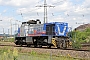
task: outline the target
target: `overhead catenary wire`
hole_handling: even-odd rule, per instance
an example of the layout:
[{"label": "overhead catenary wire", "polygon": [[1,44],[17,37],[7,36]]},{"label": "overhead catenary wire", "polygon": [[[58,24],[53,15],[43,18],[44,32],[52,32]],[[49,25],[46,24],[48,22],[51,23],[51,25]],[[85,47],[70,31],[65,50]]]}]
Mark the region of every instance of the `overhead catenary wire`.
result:
[{"label": "overhead catenary wire", "polygon": [[[65,0],[64,1],[63,0],[59,1],[52,4],[57,4],[61,2],[64,2]],[[36,9],[35,9],[28,11],[30,12],[34,12],[35,10],[42,9],[40,8]],[[40,12],[35,13],[37,14],[37,16],[41,15],[38,13]],[[53,13],[54,14],[52,14],[51,12],[52,16],[58,15]],[[71,16],[73,15],[67,14],[67,16]],[[43,1],[40,0],[41,1],[36,3],[39,3]],[[85,17],[84,13],[82,16]],[[26,14],[22,13],[24,17],[24,15]]]},{"label": "overhead catenary wire", "polygon": [[[59,1],[59,2],[53,3],[53,5],[66,1],[66,0],[63,1]],[[85,17],[85,15],[89,15],[89,14],[81,14],[82,17]],[[57,14],[51,13],[52,16],[55,16]],[[66,15],[69,17],[69,16],[73,16],[69,14]],[[82,9],[84,9],[84,7]],[[74,4],[77,5],[77,4]],[[57,6],[58,7],[58,6]],[[74,16],[74,15],[73,15]]]},{"label": "overhead catenary wire", "polygon": [[[27,12],[34,12],[35,10],[42,9],[40,8],[36,9],[34,9]],[[52,4],[57,4],[61,2],[65,2],[64,1],[60,1]],[[57,14],[51,13],[53,17],[54,16]],[[39,16],[39,12],[36,12],[37,16]],[[73,15],[67,14],[68,17],[71,16]],[[85,17],[84,13],[82,16]],[[39,2],[38,1],[38,3],[39,3]],[[23,14],[24,14],[24,13],[23,12]]]}]

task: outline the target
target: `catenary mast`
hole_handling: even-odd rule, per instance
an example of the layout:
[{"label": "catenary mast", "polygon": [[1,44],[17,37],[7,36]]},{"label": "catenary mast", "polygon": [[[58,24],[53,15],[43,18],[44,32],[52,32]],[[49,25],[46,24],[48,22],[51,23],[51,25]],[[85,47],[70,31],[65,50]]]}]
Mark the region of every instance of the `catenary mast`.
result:
[{"label": "catenary mast", "polygon": [[56,6],[47,5],[46,0],[44,0],[44,5],[42,6],[43,5],[37,6],[35,7],[44,7],[44,23],[47,23],[48,22],[47,13],[47,7],[54,7]]}]

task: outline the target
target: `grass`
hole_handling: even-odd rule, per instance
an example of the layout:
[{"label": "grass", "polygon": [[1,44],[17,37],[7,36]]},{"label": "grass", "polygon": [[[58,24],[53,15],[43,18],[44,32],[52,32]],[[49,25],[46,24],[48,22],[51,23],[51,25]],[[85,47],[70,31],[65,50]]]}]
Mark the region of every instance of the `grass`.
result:
[{"label": "grass", "polygon": [[0,50],[0,60],[82,60],[80,59],[75,59],[68,56],[67,57],[59,56],[55,56],[48,54],[37,54],[37,52],[33,51],[32,51],[28,53],[24,53],[18,52],[20,51],[15,48],[11,50],[11,47],[5,47],[1,49]]},{"label": "grass", "polygon": [[0,38],[0,41],[9,42],[14,42],[14,38]]},{"label": "grass", "polygon": [[26,60],[27,57],[27,60],[80,60],[78,59],[77,59],[66,57],[55,56],[51,56],[51,57],[47,55],[30,55],[26,54],[28,55],[23,55],[21,54],[18,58],[18,59],[25,60]]}]

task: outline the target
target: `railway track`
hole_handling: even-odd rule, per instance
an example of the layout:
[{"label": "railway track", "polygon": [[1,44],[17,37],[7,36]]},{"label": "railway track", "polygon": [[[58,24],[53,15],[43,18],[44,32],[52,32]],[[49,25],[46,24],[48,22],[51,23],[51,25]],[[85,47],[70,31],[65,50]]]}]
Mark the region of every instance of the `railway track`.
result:
[{"label": "railway track", "polygon": [[[5,47],[3,48],[8,47],[16,48],[21,51],[18,52],[29,52],[34,51],[40,54],[51,54],[57,56],[68,56],[69,54],[69,57],[77,58],[90,59],[90,50],[75,50],[71,48],[69,48],[65,50],[61,49],[56,49],[58,48],[53,47],[50,49],[49,49],[45,46],[41,47],[43,48],[38,48],[28,47],[24,45],[23,47],[19,46],[20,45],[17,46],[13,43],[7,42],[9,43],[5,42],[3,42],[1,43],[0,41],[0,48],[1,48]],[[89,45],[89,47],[90,47],[90,46]]]},{"label": "railway track", "polygon": [[[47,48],[47,46],[42,46],[41,48],[39,47],[36,48],[41,49],[49,49],[54,50],[52,49],[61,50],[68,50],[81,51],[90,51],[90,45],[88,45],[84,44],[82,48],[83,49],[80,49],[76,50],[70,47],[71,48],[63,49],[58,49],[55,47]],[[1,45],[0,43],[0,47],[4,46],[3,47],[5,46],[14,47],[21,47],[20,45],[16,45],[12,42],[13,43],[9,42],[3,42]],[[33,47],[28,47],[25,45],[22,46],[24,48],[35,48],[32,46]]]}]

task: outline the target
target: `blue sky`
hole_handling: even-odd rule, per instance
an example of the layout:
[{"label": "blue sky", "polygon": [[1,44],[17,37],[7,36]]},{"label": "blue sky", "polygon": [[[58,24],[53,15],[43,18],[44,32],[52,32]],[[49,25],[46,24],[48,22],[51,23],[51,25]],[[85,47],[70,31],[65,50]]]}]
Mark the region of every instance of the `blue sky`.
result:
[{"label": "blue sky", "polygon": [[[22,21],[27,21],[31,19],[37,19],[37,18],[41,20],[43,23],[43,8],[39,7],[34,7],[38,5],[42,5],[44,4],[44,0],[6,0],[8,1],[4,0],[0,0],[0,20],[3,20],[1,21],[0,22],[0,27],[1,25],[0,29],[0,33],[3,33],[3,27],[4,29],[4,33],[8,34],[8,30],[8,28],[10,32],[9,33],[10,35],[11,33],[11,25],[12,23],[12,34],[14,34],[14,31],[17,30],[19,24],[19,27]],[[56,22],[54,21],[59,22],[66,22],[70,25],[69,26],[73,28],[73,29],[82,24],[85,23],[85,24],[90,22],[89,18],[90,19],[89,15],[90,17],[90,0],[51,0],[53,1],[47,0],[47,4],[50,5],[56,6],[53,8],[48,8],[48,22]],[[17,25],[16,26],[13,24],[17,23]],[[76,22],[79,23],[81,24],[76,24]],[[22,12],[22,16],[21,14]],[[10,21],[11,19],[11,22]]]}]

